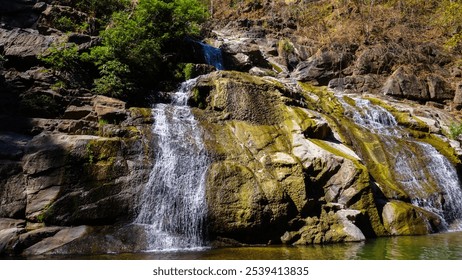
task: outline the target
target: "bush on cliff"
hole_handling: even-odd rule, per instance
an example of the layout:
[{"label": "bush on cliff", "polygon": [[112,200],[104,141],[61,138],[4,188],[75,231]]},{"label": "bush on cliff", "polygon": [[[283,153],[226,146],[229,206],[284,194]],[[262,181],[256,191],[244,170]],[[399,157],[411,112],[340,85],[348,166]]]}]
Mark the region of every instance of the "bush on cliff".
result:
[{"label": "bush on cliff", "polygon": [[[109,6],[115,0],[106,0],[102,1],[88,0],[69,1],[63,0],[63,4],[68,4],[93,16],[104,18],[109,12],[114,11],[104,30],[100,32],[101,43],[89,50],[78,50],[77,44],[65,43],[52,46],[49,50],[39,57],[45,64],[49,66],[63,83],[76,87],[86,87],[88,78],[94,81],[94,91],[99,94],[103,94],[133,101],[137,101],[147,92],[156,87],[163,81],[174,79],[178,66],[178,59],[182,51],[178,43],[182,41],[185,37],[197,35],[200,30],[200,25],[208,16],[206,6],[199,0],[140,0],[136,3],[130,0],[122,1],[113,7],[104,7],[103,3]],[[82,75],[82,69],[86,69]]]},{"label": "bush on cliff", "polygon": [[96,91],[101,94],[117,96],[136,93],[154,87],[165,74],[169,56],[175,53],[175,49],[172,43],[186,36],[197,34],[199,30],[199,24],[206,19],[207,13],[205,7],[197,0],[140,0],[131,12],[118,12],[113,14],[111,23],[106,30],[101,33],[102,45],[92,48],[90,58],[98,68],[100,77],[95,80]]}]

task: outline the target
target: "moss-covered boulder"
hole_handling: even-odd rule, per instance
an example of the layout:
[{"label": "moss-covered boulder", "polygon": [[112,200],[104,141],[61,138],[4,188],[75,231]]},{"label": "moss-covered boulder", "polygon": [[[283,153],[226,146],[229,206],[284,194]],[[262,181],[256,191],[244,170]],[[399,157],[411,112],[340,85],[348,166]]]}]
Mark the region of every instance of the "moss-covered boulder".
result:
[{"label": "moss-covered boulder", "polygon": [[432,233],[438,230],[442,223],[441,218],[434,214],[423,209],[404,202],[394,200],[396,201],[391,201],[386,204],[383,209],[382,216],[385,228],[393,235],[420,235]]},{"label": "moss-covered boulder", "polygon": [[[302,98],[302,94],[270,78],[258,78],[242,73],[222,71],[201,77],[192,98],[200,97],[204,110],[195,110],[195,114],[205,129],[206,146],[213,160],[208,172],[207,189],[207,198],[209,217],[209,234],[212,239],[222,237],[248,243],[288,242],[293,243],[318,243],[362,240],[364,236],[385,235],[373,197],[368,171],[353,151],[342,143],[336,128],[325,114],[308,108],[317,108],[316,101],[305,99],[302,103],[313,102],[304,108],[291,101],[297,96]],[[322,208],[331,203],[338,204],[344,211],[358,211],[358,224],[348,223],[348,219],[338,217],[333,220]],[[323,238],[316,238],[321,232],[305,230],[314,224],[316,229],[322,224],[330,225],[322,233]],[[340,107],[335,104],[323,104],[328,112]]]}]

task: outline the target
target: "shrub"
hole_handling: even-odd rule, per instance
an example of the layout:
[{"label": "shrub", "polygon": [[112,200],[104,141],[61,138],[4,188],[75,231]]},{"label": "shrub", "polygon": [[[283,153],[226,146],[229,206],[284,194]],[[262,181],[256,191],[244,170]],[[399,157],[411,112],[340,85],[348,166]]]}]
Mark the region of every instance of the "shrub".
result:
[{"label": "shrub", "polygon": [[167,46],[171,42],[189,35],[199,34],[199,23],[206,19],[206,8],[196,0],[140,0],[131,12],[117,12],[113,14],[112,21],[108,28],[101,33],[103,45],[93,48],[89,57],[99,69],[101,77],[95,81],[96,86],[95,90],[99,93],[119,96],[137,91],[141,88],[151,88],[156,85],[160,74],[165,74],[166,58],[165,53],[172,50],[167,50]]},{"label": "shrub", "polygon": [[451,138],[455,139],[456,138],[460,135],[462,134],[462,123],[456,124],[457,123],[454,123],[449,126],[450,134]]},{"label": "shrub", "polygon": [[80,56],[78,52],[78,46],[75,44],[60,43],[62,44],[56,44],[51,47],[43,54],[39,56],[39,59],[44,62],[56,72],[63,71],[72,71],[76,67],[79,60],[80,60]]}]

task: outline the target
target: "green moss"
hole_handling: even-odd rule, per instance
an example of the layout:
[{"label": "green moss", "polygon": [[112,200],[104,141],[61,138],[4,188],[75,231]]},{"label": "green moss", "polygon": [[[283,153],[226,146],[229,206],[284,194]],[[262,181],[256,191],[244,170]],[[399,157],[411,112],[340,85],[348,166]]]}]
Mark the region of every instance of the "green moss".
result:
[{"label": "green moss", "polygon": [[431,233],[431,223],[436,224],[440,223],[435,215],[408,203],[400,201],[391,201],[385,206],[383,219],[385,228],[393,235],[418,235]]},{"label": "green moss", "polygon": [[458,136],[462,134],[462,123],[456,124],[457,123],[452,123],[449,128],[449,134],[452,139],[454,139],[458,137]]},{"label": "green moss", "polygon": [[356,101],[352,98],[351,98],[348,96],[343,96],[343,100],[348,104],[351,106],[355,107],[356,105]]},{"label": "green moss", "polygon": [[285,129],[286,127],[288,134],[295,130],[300,129],[302,132],[316,126],[316,121],[312,118],[315,116],[310,115],[305,109],[298,107],[292,107],[282,106],[281,110],[283,117],[283,125]]},{"label": "green moss", "polygon": [[196,75],[195,71],[194,64],[190,63],[187,63],[184,67],[183,69],[184,77],[187,80],[191,79]]},{"label": "green moss", "polygon": [[120,146],[121,144],[120,139],[116,138],[105,138],[103,139],[99,139],[91,140],[87,143],[86,147],[88,158],[89,164],[97,164],[103,162],[103,163],[112,164],[117,156],[120,150]]},{"label": "green moss", "polygon": [[340,118],[343,117],[344,112],[344,108],[335,96],[333,92],[329,91],[327,87],[321,87],[315,86],[309,83],[299,82],[299,86],[305,91],[315,94],[319,98],[313,105],[313,98],[307,98],[307,103],[315,106],[309,107],[309,108],[332,116],[336,116]]},{"label": "green moss", "polygon": [[207,98],[209,93],[208,90],[202,90],[205,88],[197,88],[197,87],[192,90],[192,92],[190,101],[192,104],[190,105],[197,107],[201,109],[205,109],[207,105],[206,98]]},{"label": "green moss", "polygon": [[295,50],[294,46],[290,41],[289,39],[285,38],[281,40],[280,40],[278,44],[278,52],[280,53],[284,53],[289,54],[294,52]]},{"label": "green moss", "polygon": [[283,69],[276,64],[272,63],[269,64],[272,66],[273,70],[277,72],[278,73],[284,72],[283,71]]},{"label": "green moss", "polygon": [[152,119],[152,109],[150,108],[132,107],[128,109],[129,110],[131,118],[136,119],[141,119],[144,121],[142,122],[149,123]]}]

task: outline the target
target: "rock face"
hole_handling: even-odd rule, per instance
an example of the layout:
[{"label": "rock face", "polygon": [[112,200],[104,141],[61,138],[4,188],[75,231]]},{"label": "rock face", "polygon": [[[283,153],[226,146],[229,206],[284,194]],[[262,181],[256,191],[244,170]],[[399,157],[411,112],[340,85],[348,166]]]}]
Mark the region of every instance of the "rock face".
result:
[{"label": "rock face", "polygon": [[[272,20],[267,19],[261,21],[255,20],[238,21],[229,23],[221,29],[213,31],[213,38],[209,41],[214,45],[221,48],[226,59],[226,69],[244,71],[261,76],[267,76],[290,77],[295,80],[325,86],[350,93],[363,93],[382,94],[424,102],[450,103],[454,98],[458,82],[457,77],[460,70],[456,69],[450,70],[451,63],[443,49],[432,43],[424,43],[412,47],[396,44],[388,45],[384,42],[360,45],[343,41],[339,42],[333,41],[326,45],[313,44],[304,40],[303,36],[298,36],[294,31],[280,30],[281,26],[271,26]],[[289,25],[288,19],[278,19],[285,22]],[[265,28],[262,21],[269,25]],[[287,37],[282,37],[287,32]]]},{"label": "rock face", "polygon": [[[312,85],[325,85],[345,93],[370,93],[414,100],[420,103],[431,102],[432,106],[374,99],[393,113],[398,123],[409,135],[433,145],[460,169],[462,153],[459,140],[449,141],[444,134],[455,117],[440,108],[452,101],[455,109],[462,107],[462,86],[446,74],[444,56],[437,46],[428,45],[415,50],[417,56],[432,53],[421,61],[430,65],[426,70],[399,62],[399,50],[392,51],[383,45],[332,44],[328,47],[314,47],[293,35],[295,23],[275,19],[266,23],[280,31],[272,34],[260,21],[240,21],[214,32],[210,42],[223,51],[225,68],[238,71],[214,71],[211,65],[193,64],[192,76],[213,72],[199,77],[189,99],[195,115],[204,128],[206,149],[211,160],[206,179],[207,223],[208,236],[212,244],[282,244],[300,245],[357,241],[377,236],[427,234],[437,231],[442,227],[441,217],[411,203],[412,197],[396,182],[398,177],[391,168],[390,151],[379,138],[357,127],[333,92]],[[70,13],[77,18],[86,16],[45,1],[0,0],[0,95],[0,255],[93,254],[140,251],[147,247],[144,228],[132,224],[137,213],[140,190],[146,182],[154,160],[151,130],[153,121],[150,108],[137,108],[115,98],[95,95],[83,88],[59,89],[58,77],[40,63],[37,56],[53,44],[62,40],[61,33],[47,25],[52,13]],[[82,34],[70,34],[67,39],[83,50],[98,42],[97,38]],[[429,187],[422,199],[436,193],[441,204],[445,194]],[[461,74],[455,68],[453,76],[460,79]],[[344,103],[354,103],[350,97]]]},{"label": "rock face", "polygon": [[[399,175],[390,167],[377,168],[376,158],[382,157],[380,139],[357,129],[352,121],[345,118],[343,107],[332,93],[311,88],[285,85],[270,77],[260,78],[242,73],[221,71],[200,77],[192,95],[192,104],[203,108],[195,111],[206,132],[206,145],[213,160],[208,172],[207,187],[207,198],[209,217],[209,234],[212,239],[227,240],[233,239],[243,243],[271,243],[304,244],[357,241],[376,236],[426,234],[437,231],[441,228],[442,217],[411,204],[406,189],[398,186]],[[443,111],[438,121],[431,119],[429,114],[433,110],[423,106],[417,107],[394,103],[395,112],[400,124],[420,133],[442,133],[438,126],[448,122]],[[371,147],[353,144],[355,151],[350,148],[351,141],[371,142]],[[442,149],[446,145],[435,140],[434,144]],[[431,135],[422,134],[418,137],[433,139]],[[455,164],[460,161],[456,155],[453,159]],[[432,193],[442,190],[432,189]]]},{"label": "rock face", "polygon": [[[109,98],[96,96],[78,109],[74,104],[68,108],[67,115],[73,117],[66,120],[40,119],[28,119],[24,130],[13,132],[0,132],[0,193],[1,205],[0,209],[1,223],[1,253],[16,253],[25,250],[24,254],[40,254],[51,251],[66,253],[59,248],[77,239],[87,238],[96,230],[92,226],[111,225],[117,223],[126,223],[132,220],[137,209],[138,193],[147,179],[151,166],[150,130],[152,121],[149,109],[135,108],[126,109],[124,102]],[[99,253],[108,252],[101,247]],[[117,120],[118,124],[112,124]],[[109,233],[109,229],[104,230]]]},{"label": "rock face", "polygon": [[207,146],[214,160],[208,172],[207,199],[209,210],[209,232],[213,237],[230,238],[247,243],[279,243],[302,244],[362,240],[366,237],[383,235],[386,229],[378,222],[379,216],[374,203],[367,169],[359,161],[353,151],[341,144],[335,144],[336,139],[322,115],[315,111],[285,104],[288,95],[292,94],[289,89],[270,79],[262,79],[235,72],[219,72],[200,78],[197,89],[207,106],[204,111],[197,112],[207,132]]}]

